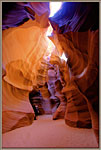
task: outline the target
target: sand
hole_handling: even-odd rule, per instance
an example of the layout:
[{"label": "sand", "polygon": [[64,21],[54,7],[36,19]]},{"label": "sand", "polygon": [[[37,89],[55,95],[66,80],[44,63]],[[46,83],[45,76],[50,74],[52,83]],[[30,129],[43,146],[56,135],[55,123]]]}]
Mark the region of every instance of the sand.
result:
[{"label": "sand", "polygon": [[3,134],[2,139],[2,147],[5,148],[44,148],[48,147],[46,148],[95,148],[98,146],[96,140],[95,136],[92,129],[81,129],[70,127],[66,125],[64,119],[54,120],[52,120],[52,115],[41,115],[43,116],[38,116],[38,120],[35,120],[32,125],[25,127],[19,128],[9,132]]}]

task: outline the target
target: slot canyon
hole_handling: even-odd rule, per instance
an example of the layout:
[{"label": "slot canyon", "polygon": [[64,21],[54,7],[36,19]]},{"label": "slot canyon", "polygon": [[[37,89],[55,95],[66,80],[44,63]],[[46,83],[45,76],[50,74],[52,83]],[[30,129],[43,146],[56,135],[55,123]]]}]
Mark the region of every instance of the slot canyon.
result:
[{"label": "slot canyon", "polygon": [[99,2],[2,2],[2,147],[5,148],[99,148]]}]

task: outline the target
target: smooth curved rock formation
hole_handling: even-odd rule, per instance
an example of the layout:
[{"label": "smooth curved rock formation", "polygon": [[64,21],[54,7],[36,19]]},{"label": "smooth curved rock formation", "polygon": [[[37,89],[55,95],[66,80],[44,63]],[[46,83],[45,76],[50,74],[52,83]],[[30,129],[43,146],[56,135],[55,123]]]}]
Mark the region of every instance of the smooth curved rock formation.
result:
[{"label": "smooth curved rock formation", "polygon": [[3,78],[2,83],[2,96],[3,94],[2,99],[2,133],[4,133],[10,131],[14,129],[28,125],[29,125],[33,122],[34,118],[34,112],[30,103],[29,104],[29,99],[28,95],[29,91],[25,90],[22,90],[17,88],[12,85],[11,85],[5,81],[4,80]]},{"label": "smooth curved rock formation", "polygon": [[[92,125],[92,126],[94,130],[97,134],[97,140],[98,138],[98,132],[97,132],[99,128],[98,125],[98,115],[99,111],[98,107],[98,92],[96,92],[96,98],[92,97],[93,98],[89,98],[90,94],[89,96],[85,93],[89,93],[86,91],[90,91],[88,92],[93,93],[91,90],[94,86],[94,82],[96,83],[97,87],[97,89],[99,89],[97,81],[98,81],[98,70],[99,54],[98,37],[98,29],[97,31],[91,32],[92,31],[84,32],[71,32],[63,34],[57,34],[59,42],[60,43],[62,48],[67,55],[68,57],[68,65],[71,71],[70,75],[71,75],[70,83],[72,80],[74,83],[74,87],[73,89],[77,88],[77,93],[79,92],[80,95],[85,99],[88,106],[88,109],[90,113],[88,116],[89,119],[91,115]],[[66,90],[69,91],[71,90],[72,92],[72,86],[70,85],[67,90],[67,86],[64,91],[66,92]],[[94,103],[95,108],[93,108],[93,101]],[[71,96],[72,96],[73,93],[70,92]],[[96,50],[96,55],[95,52],[95,48]],[[65,73],[66,79],[67,77]],[[86,118],[86,114],[85,112],[85,116]],[[67,81],[66,81],[67,83],[69,82]],[[68,104],[67,106],[69,107]],[[67,116],[66,118],[68,118]],[[68,97],[67,98],[68,100]],[[77,111],[77,108],[76,109]],[[67,111],[68,113],[68,110]],[[77,117],[77,114],[76,115]]]},{"label": "smooth curved rock formation", "polygon": [[61,34],[72,31],[73,32],[79,32],[77,31],[81,32],[83,31],[84,32],[90,30],[88,29],[95,30],[99,27],[99,3],[90,3],[82,2],[84,3],[80,2],[63,2],[61,9],[52,17],[49,18],[50,22],[51,22],[52,26],[58,33],[63,33]]},{"label": "smooth curved rock formation", "polygon": [[64,118],[66,109],[67,101],[67,100],[63,93],[61,92],[63,87],[62,86],[60,79],[59,81],[58,79],[55,83],[55,95],[60,101],[60,103],[56,111],[53,116],[54,121],[55,120],[60,118]]},{"label": "smooth curved rock formation", "polygon": [[[37,24],[37,23],[29,21],[30,22],[27,22],[19,28],[10,28],[6,30],[3,31],[3,69],[3,91],[3,100],[2,98],[3,104],[3,110],[2,108],[3,114],[3,133],[14,129],[18,127],[24,126],[28,125],[32,123],[34,119],[34,112],[30,103],[28,95],[29,93],[33,88],[33,84],[35,85],[38,83],[36,82],[37,76],[37,69],[39,69],[40,68],[40,58],[43,57],[46,51],[47,50],[48,44],[46,43],[47,39],[47,38],[44,33],[44,29],[42,34],[40,36],[41,28]],[[40,53],[40,57],[35,57],[35,50],[37,54]],[[41,50],[39,47],[39,43],[43,45],[41,48],[42,48]],[[37,35],[37,37],[33,36],[33,29],[34,31],[34,35]],[[46,50],[42,51],[43,47],[46,48]],[[33,66],[33,59],[34,57],[34,61],[35,64]],[[29,26],[32,24],[29,23],[31,23],[35,26]],[[35,62],[39,62],[39,64],[35,63]],[[36,45],[36,40],[38,42]],[[16,118],[14,122],[14,120],[15,116]],[[24,106],[24,110],[23,112],[23,108]],[[26,96],[22,95],[25,94]],[[22,106],[22,111],[21,109]],[[7,116],[9,115],[10,117]]]},{"label": "smooth curved rock formation", "polygon": [[2,29],[7,29],[11,27],[16,27],[23,24],[25,22],[29,20],[29,19],[34,20],[36,19],[38,23],[39,22],[41,26],[41,27],[45,28],[49,26],[48,20],[49,14],[49,2],[40,2],[42,3],[38,2],[15,2],[11,3],[7,2],[6,3],[4,2],[2,6],[3,6],[3,22]]}]

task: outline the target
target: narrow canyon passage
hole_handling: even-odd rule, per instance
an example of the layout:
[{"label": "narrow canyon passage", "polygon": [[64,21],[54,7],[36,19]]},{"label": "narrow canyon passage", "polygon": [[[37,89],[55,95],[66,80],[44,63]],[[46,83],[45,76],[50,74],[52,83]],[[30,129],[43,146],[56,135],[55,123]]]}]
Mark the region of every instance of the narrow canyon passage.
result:
[{"label": "narrow canyon passage", "polygon": [[4,134],[3,133],[2,141],[3,139],[3,144],[2,144],[4,148],[9,147],[13,148],[17,148],[18,146],[22,148],[46,148],[44,147],[51,148],[89,148],[93,148],[98,146],[94,133],[92,129],[81,129],[70,127],[65,124],[64,119],[54,120],[52,120],[52,115],[40,115],[42,116],[38,116],[38,120],[34,121],[31,125],[26,127],[20,128],[17,129]]},{"label": "narrow canyon passage", "polygon": [[5,148],[49,148],[99,148],[99,3],[97,2],[47,2],[3,2],[2,5],[2,76],[2,147]]}]

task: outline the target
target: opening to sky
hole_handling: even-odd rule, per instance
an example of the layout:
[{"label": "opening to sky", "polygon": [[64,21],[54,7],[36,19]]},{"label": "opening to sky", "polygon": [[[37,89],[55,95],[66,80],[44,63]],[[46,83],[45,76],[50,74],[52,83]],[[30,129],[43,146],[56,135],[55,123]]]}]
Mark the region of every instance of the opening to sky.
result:
[{"label": "opening to sky", "polygon": [[59,57],[67,62],[68,58],[66,58],[65,53],[64,55],[64,51],[62,55],[63,56]]},{"label": "opening to sky", "polygon": [[53,15],[61,8],[62,4],[62,2],[50,2],[50,13],[49,17],[55,16]]}]

